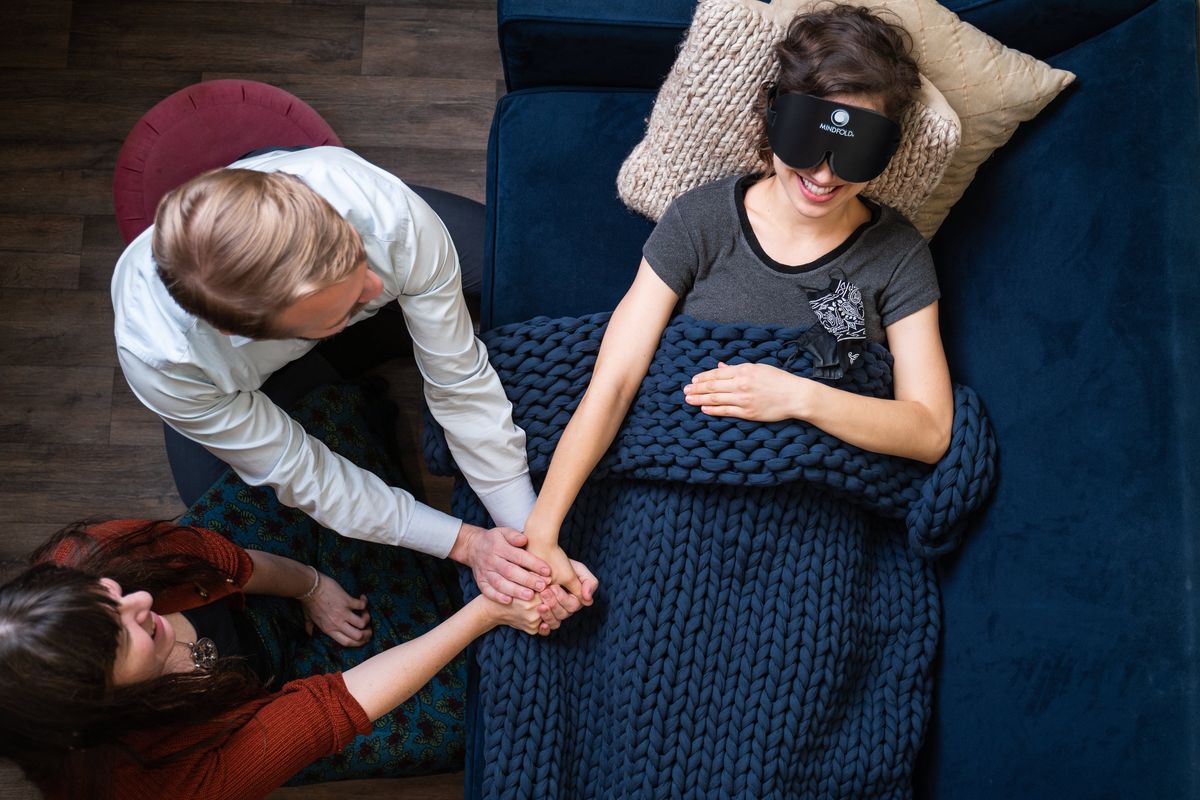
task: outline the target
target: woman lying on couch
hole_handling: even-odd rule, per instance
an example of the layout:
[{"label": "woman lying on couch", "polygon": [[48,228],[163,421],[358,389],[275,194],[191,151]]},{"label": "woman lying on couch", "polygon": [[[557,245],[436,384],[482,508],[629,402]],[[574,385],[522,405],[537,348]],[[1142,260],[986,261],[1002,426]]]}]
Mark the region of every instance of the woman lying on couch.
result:
[{"label": "woman lying on couch", "polygon": [[[940,630],[939,591],[932,560],[956,547],[964,519],[991,489],[994,442],[973,392],[952,390],[939,332],[936,278],[927,244],[903,216],[860,195],[890,161],[919,78],[905,32],[862,8],[842,6],[798,17],[777,47],[779,80],[763,98],[765,174],[723,179],[677,197],[649,238],[636,280],[612,315],[532,320],[491,330],[482,337],[527,438],[531,476],[546,476],[525,529],[530,550],[550,564],[557,582],[577,591],[567,552],[587,563],[605,588],[592,612],[573,622],[553,643],[498,630],[479,644],[478,753],[468,770],[469,798],[854,798],[906,796],[932,705],[932,666]],[[455,500],[475,525],[485,510],[464,491]],[[425,450],[444,470],[449,451],[436,445]]]},{"label": "woman lying on couch", "polygon": [[559,444],[526,529],[530,551],[550,563],[555,579],[576,595],[580,584],[558,542],[558,530],[583,484],[611,444],[654,355],[664,329],[675,310],[705,321],[810,328],[805,344],[828,379],[840,377],[869,341],[886,345],[894,359],[894,398],[863,397],[765,364],[727,365],[696,375],[684,390],[687,402],[707,414],[760,421],[802,420],[865,450],[935,463],[948,448],[953,411],[950,378],[938,327],[938,285],[928,246],[909,222],[896,211],[860,197],[868,182],[884,172],[900,139],[899,121],[920,84],[907,33],[866,9],[844,5],[797,17],[775,51],[781,68],[777,82],[763,98],[764,126],[757,147],[764,173],[716,181],[681,195],[669,206],[644,247],[644,257],[632,285],[611,317],[588,389]]},{"label": "woman lying on couch", "polygon": [[263,796],[314,760],[341,752],[357,735],[370,732],[375,721],[417,693],[476,637],[501,624],[536,634],[542,619],[534,603],[499,604],[480,596],[423,635],[387,648],[345,671],[296,679],[271,692],[272,670],[259,635],[241,612],[247,602],[297,597],[306,618],[342,646],[362,645],[373,635],[365,597],[352,597],[331,577],[286,557],[241,548],[209,530],[159,522],[120,521],[62,530],[34,553],[32,566],[0,589],[0,749],[50,796],[144,798],[246,798]]}]

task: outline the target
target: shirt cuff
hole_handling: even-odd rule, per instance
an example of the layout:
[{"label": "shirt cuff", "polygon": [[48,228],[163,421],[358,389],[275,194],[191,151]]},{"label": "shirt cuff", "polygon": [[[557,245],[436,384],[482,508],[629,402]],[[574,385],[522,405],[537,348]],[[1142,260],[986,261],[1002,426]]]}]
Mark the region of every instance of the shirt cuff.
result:
[{"label": "shirt cuff", "polygon": [[462,524],[461,520],[418,502],[414,507],[400,541],[400,545],[441,558],[447,558],[456,540]]},{"label": "shirt cuff", "polygon": [[537,498],[527,472],[509,482],[498,487],[480,498],[496,525],[512,528],[522,532]]}]

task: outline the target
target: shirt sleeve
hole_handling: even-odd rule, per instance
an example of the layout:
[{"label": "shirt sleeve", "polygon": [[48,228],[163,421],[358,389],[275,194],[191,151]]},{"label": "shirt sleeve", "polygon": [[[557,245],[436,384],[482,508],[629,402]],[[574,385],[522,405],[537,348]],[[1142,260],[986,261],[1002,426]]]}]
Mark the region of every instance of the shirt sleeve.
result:
[{"label": "shirt sleeve", "polygon": [[918,240],[900,261],[880,296],[879,312],[881,324],[884,328],[926,307],[941,297],[933,260],[925,240]]},{"label": "shirt sleeve", "polygon": [[417,502],[410,493],[390,486],[378,476],[356,466],[304,431],[303,427],[258,390],[223,393],[205,379],[199,371],[155,369],[125,350],[119,350],[119,359],[130,386],[142,402],[182,435],[199,443],[230,466],[249,484],[273,487],[281,503],[303,511],[328,528],[354,538],[408,547],[445,558],[454,542],[461,524],[457,519]]},{"label": "shirt sleeve", "polygon": [[684,297],[692,288],[699,270],[699,256],[686,221],[676,201],[671,204],[661,218],[643,247],[643,256],[657,275],[680,297]]},{"label": "shirt sleeve", "polygon": [[[290,682],[257,709],[253,716],[218,747],[150,771],[131,771],[124,782],[118,773],[118,795],[137,797],[190,797],[198,800],[265,796],[316,759],[338,753],[351,743],[356,735],[369,733],[372,725],[366,714],[347,689],[340,672]],[[207,729],[192,732],[198,737],[206,735]]]},{"label": "shirt sleeve", "polygon": [[423,377],[425,398],[433,415],[445,431],[448,445],[457,465],[496,523],[522,530],[535,499],[526,458],[524,432],[513,423],[512,407],[483,345],[474,334],[473,325],[461,291],[461,276],[457,253],[443,223],[426,203],[415,195],[410,195],[414,260],[398,298],[413,342],[416,363]]}]

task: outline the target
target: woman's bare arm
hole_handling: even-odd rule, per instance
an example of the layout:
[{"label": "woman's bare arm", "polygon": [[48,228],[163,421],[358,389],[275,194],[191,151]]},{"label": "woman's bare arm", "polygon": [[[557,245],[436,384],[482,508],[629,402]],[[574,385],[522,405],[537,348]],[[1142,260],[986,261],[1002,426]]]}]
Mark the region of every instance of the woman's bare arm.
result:
[{"label": "woman's bare arm", "polygon": [[344,672],[343,676],[347,689],[373,722],[413,695],[472,641],[498,625],[505,624],[531,634],[538,632],[542,619],[536,608],[537,601],[514,600],[511,604],[503,605],[480,595],[434,629],[416,638],[393,647]]},{"label": "woman's bare arm", "polygon": [[583,484],[611,444],[646,373],[678,297],[643,259],[634,282],[614,312],[608,325],[588,388],[557,446],[545,481],[525,529],[530,542],[529,549],[551,565],[555,581],[577,596],[581,594],[582,586],[557,543],[559,528]]}]

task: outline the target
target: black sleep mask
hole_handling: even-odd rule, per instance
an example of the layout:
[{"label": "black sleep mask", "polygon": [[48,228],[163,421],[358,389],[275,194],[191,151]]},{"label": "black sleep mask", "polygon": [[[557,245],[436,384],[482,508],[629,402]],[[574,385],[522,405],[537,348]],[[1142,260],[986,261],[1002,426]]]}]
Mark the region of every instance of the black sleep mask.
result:
[{"label": "black sleep mask", "polygon": [[881,114],[864,108],[830,101],[808,95],[789,92],[778,96],[772,89],[768,101],[766,124],[769,142],[775,154],[786,164],[795,169],[812,169],[828,158],[831,170],[841,179],[853,183],[868,182],[882,173],[899,145],[901,134],[900,126]]}]

